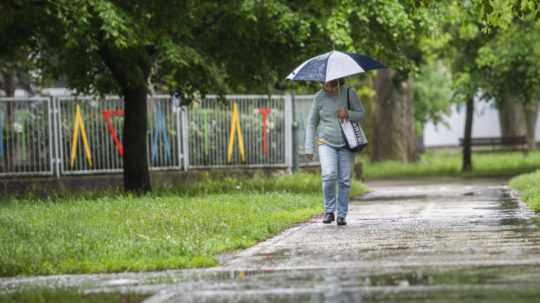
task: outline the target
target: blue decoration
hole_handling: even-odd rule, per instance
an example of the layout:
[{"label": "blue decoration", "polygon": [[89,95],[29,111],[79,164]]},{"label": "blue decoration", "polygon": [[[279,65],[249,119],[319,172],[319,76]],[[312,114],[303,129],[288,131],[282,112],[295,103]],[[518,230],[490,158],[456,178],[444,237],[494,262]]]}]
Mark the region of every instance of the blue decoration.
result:
[{"label": "blue decoration", "polygon": [[159,138],[161,135],[165,150],[165,156],[168,162],[171,162],[171,148],[168,135],[167,136],[166,122],[165,117],[158,103],[156,103],[155,108],[154,130],[152,140],[152,160],[154,163],[157,159],[158,143]]}]

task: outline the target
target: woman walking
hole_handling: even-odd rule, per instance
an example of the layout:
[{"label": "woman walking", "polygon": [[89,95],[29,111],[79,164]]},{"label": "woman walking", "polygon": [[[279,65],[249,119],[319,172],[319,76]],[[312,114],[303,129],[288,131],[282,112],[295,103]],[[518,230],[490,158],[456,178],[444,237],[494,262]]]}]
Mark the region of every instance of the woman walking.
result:
[{"label": "woman walking", "polygon": [[[354,165],[354,153],[347,149],[339,123],[340,121],[349,119],[354,122],[358,122],[364,118],[364,109],[354,90],[344,86],[344,78],[322,83],[322,89],[315,95],[309,115],[306,131],[305,153],[308,160],[313,160],[313,154],[315,143],[318,147],[320,161],[325,214],[322,223],[329,224],[335,220],[336,205],[337,203],[337,225],[346,225],[346,218],[348,210],[349,194],[352,178],[352,172]],[[314,133],[318,128],[317,138]],[[336,183],[338,189],[336,193]]]}]

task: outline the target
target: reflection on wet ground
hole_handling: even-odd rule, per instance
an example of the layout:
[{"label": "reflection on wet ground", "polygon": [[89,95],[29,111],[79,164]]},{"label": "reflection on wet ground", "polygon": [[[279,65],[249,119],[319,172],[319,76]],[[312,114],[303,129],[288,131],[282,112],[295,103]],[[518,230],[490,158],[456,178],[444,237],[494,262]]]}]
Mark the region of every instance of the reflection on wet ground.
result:
[{"label": "reflection on wet ground", "polygon": [[251,271],[223,272],[219,271],[209,272],[203,279],[200,275],[198,281],[176,280],[173,275],[153,280],[141,280],[139,285],[108,287],[99,287],[82,290],[53,290],[44,288],[23,292],[16,292],[0,296],[1,302],[141,302],[152,294],[156,294],[145,302],[361,302],[457,302],[478,302],[479,299],[490,302],[536,302],[540,295],[540,290],[537,286],[540,279],[540,268],[530,267],[487,267],[436,272],[411,271],[398,273],[374,274],[360,272],[354,269]]},{"label": "reflection on wet ground", "polygon": [[[224,256],[222,265],[212,269],[141,273],[0,279],[0,302],[15,302],[14,296],[52,292],[75,298],[83,294],[96,296],[97,300],[90,299],[83,302],[139,302],[148,297],[144,302],[538,302],[540,297],[540,220],[504,186],[487,182],[469,181],[463,184],[424,184],[375,187],[375,191],[356,199],[350,208],[349,225],[343,228],[319,223],[319,218],[293,228],[278,236],[237,254]],[[26,298],[28,302],[56,302],[61,300],[33,300]],[[105,298],[109,295],[125,297]]]}]

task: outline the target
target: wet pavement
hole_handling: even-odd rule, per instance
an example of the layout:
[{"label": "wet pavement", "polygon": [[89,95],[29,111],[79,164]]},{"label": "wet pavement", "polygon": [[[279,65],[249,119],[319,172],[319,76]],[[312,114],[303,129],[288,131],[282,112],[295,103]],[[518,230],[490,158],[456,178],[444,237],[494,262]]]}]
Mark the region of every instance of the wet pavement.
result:
[{"label": "wet pavement", "polygon": [[177,270],[149,273],[131,273],[96,275],[73,275],[32,278],[0,278],[0,301],[16,301],[13,296],[28,296],[46,292],[50,298],[76,294],[81,298],[89,297],[100,302],[244,302],[540,302],[540,220],[504,184],[504,180],[452,180],[419,180],[370,183],[371,193],[356,198],[351,202],[347,226],[323,225],[319,217],[292,228],[277,236],[246,250],[221,256],[221,266],[203,270]]}]

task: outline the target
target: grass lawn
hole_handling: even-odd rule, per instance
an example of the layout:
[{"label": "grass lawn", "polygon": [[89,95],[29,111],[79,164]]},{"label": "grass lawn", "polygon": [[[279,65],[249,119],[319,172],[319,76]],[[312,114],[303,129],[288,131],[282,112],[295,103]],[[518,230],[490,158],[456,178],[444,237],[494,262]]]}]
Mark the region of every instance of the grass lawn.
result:
[{"label": "grass lawn", "polygon": [[534,171],[540,168],[540,151],[530,152],[526,157],[521,151],[511,152],[473,152],[473,171],[469,173],[465,173],[461,172],[462,160],[462,154],[459,152],[445,151],[429,151],[422,155],[421,160],[417,163],[405,164],[394,161],[389,161],[373,163],[363,159],[364,176],[369,179],[415,177],[454,176],[467,177],[484,177],[513,176]]},{"label": "grass lawn", "polygon": [[[217,255],[226,251],[248,247],[275,234],[284,229],[322,212],[320,175],[300,174],[293,176],[251,178],[248,182],[229,178],[213,180],[177,189],[161,189],[150,195],[135,197],[114,193],[79,194],[69,197],[41,200],[33,198],[0,200],[0,276],[131,271],[146,271],[163,269],[213,266],[217,264]],[[359,183],[355,181],[351,194],[359,194],[366,189]]]},{"label": "grass lawn", "polygon": [[510,186],[520,192],[520,194],[523,199],[529,206],[532,209],[536,212],[540,212],[540,170],[533,173],[526,174],[513,178],[510,182]]}]

